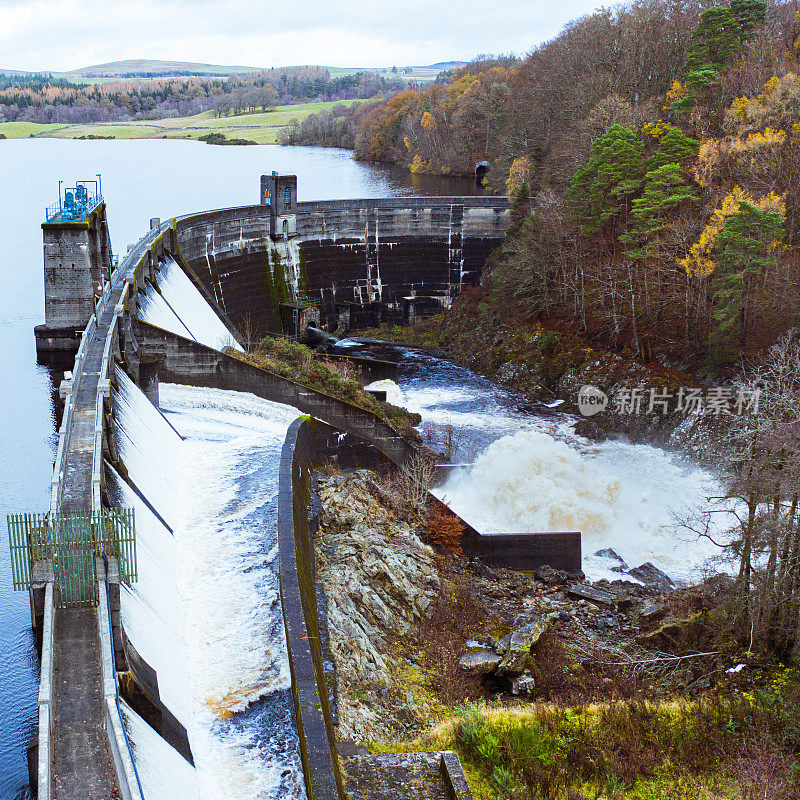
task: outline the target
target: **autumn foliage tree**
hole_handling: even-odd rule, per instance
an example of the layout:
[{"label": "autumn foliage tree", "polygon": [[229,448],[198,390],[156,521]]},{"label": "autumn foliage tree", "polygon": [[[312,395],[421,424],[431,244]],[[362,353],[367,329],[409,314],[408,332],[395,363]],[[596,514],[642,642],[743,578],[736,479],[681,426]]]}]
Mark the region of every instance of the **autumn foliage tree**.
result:
[{"label": "autumn foliage tree", "polygon": [[442,502],[436,501],[432,506],[429,512],[427,521],[428,537],[430,543],[446,553],[462,553],[461,540],[466,529],[457,516]]}]

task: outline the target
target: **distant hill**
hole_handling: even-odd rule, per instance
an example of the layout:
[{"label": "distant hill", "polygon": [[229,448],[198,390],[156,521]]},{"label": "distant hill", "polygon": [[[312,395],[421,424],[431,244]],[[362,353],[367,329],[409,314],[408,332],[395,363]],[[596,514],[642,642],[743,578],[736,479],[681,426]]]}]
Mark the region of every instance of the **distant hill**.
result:
[{"label": "distant hill", "polygon": [[114,78],[125,77],[151,77],[193,75],[219,75],[223,76],[257,71],[261,68],[248,66],[226,66],[192,62],[135,59],[105,63],[54,74],[69,79],[84,79],[110,77]]},{"label": "distant hill", "polygon": [[[237,65],[233,66],[216,65],[208,63],[144,59],[129,59],[88,66],[61,72],[44,69],[36,71],[81,83],[101,82],[108,79],[195,76],[228,76],[232,74],[243,74],[269,68]],[[457,68],[464,65],[466,61],[446,61],[428,65],[410,67],[397,65],[397,77],[425,81],[432,80],[439,72]],[[369,70],[385,74],[391,74],[392,65],[381,67],[321,67],[329,70],[331,75],[338,76]],[[0,74],[13,75],[31,74],[31,70],[0,69]]]}]

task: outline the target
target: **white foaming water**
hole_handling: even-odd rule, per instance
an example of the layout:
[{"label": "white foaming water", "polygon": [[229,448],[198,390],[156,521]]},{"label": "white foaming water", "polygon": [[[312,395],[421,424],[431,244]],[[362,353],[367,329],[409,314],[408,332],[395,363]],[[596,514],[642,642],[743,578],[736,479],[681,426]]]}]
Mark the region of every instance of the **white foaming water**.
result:
[{"label": "white foaming water", "polygon": [[[696,521],[711,499],[722,495],[720,483],[710,472],[683,462],[678,456],[654,447],[622,441],[591,442],[573,432],[574,420],[562,415],[542,416],[531,414],[522,400],[483,378],[439,359],[409,349],[401,362],[398,383],[380,380],[373,387],[386,390],[389,401],[423,415],[422,430],[434,435],[449,427],[458,446],[452,460],[473,462],[472,467],[455,470],[446,483],[434,491],[467,521],[483,533],[559,531],[577,530],[582,533],[585,572],[593,579],[625,577],[609,569],[615,565],[606,558],[592,556],[598,549],[613,548],[632,568],[648,560],[679,581],[699,577],[703,566],[720,552],[712,543],[689,532],[681,523]],[[721,537],[734,520],[723,514],[715,515],[713,535]]]},{"label": "white foaming water", "polygon": [[137,771],[145,798],[178,798],[182,800],[198,797],[196,776],[194,768],[131,708],[121,700],[123,718],[134,755]]},{"label": "white foaming water", "polygon": [[[277,578],[276,502],[279,458],[285,432],[298,411],[247,394],[165,384],[160,385],[160,405],[183,439],[130,381],[121,378],[117,414],[123,459],[130,477],[157,510],[166,509],[175,537],[122,480],[111,474],[112,485],[116,484],[119,502],[136,507],[140,581],[122,595],[123,622],[134,647],[157,672],[164,703],[186,727],[194,757],[198,798],[298,798],[304,795],[291,707],[290,683]],[[163,790],[150,795],[155,800],[174,796]]]},{"label": "white foaming water", "polygon": [[126,635],[138,654],[157,672],[160,698],[185,727],[190,719],[189,678],[186,653],[183,644],[183,601],[177,589],[177,556],[174,538],[147,506],[113,469],[109,469],[109,481],[115,501],[121,506],[135,509],[138,580],[130,586],[121,586],[121,616]]},{"label": "white foaming water", "polygon": [[715,479],[702,469],[683,467],[667,453],[653,447],[616,442],[594,445],[576,438],[570,444],[538,431],[522,430],[494,441],[468,469],[457,470],[437,492],[468,522],[484,533],[511,532],[578,531],[582,532],[585,571],[592,577],[620,578],[618,573],[609,573],[610,564],[604,559],[592,556],[598,549],[612,548],[632,567],[649,560],[677,580],[695,577],[699,566],[719,552],[708,540],[697,540],[681,527],[681,520],[695,520],[709,497],[720,493]]},{"label": "white foaming water", "polygon": [[119,390],[114,392],[115,422],[116,439],[122,459],[134,485],[173,531],[178,523],[181,513],[178,500],[178,476],[169,470],[160,469],[163,464],[175,464],[179,458],[181,439],[174,429],[118,365],[115,372]]},{"label": "white foaming water", "polygon": [[404,406],[407,400],[400,386],[394,381],[390,379],[382,379],[371,383],[364,388],[369,389],[383,391],[387,393],[386,401],[390,403],[399,406]]},{"label": "white foaming water", "polygon": [[158,273],[157,280],[160,292],[150,285],[146,285],[146,296],[142,300],[140,306],[140,318],[147,322],[182,336],[190,338],[209,347],[220,350],[227,346],[242,350],[240,346],[191,280],[172,258],[168,258],[165,264]]}]

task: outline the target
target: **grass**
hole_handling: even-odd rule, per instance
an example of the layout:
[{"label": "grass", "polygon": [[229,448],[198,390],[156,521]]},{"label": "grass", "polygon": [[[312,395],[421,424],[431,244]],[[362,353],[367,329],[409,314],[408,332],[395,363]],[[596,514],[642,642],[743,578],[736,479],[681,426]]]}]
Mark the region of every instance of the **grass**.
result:
[{"label": "grass", "polygon": [[55,124],[43,124],[27,122],[4,122],[0,124],[0,134],[4,134],[7,139],[26,138],[32,135],[36,135],[52,133],[66,126]]},{"label": "grass", "polygon": [[573,707],[538,704],[466,704],[458,713],[415,740],[398,745],[371,745],[373,752],[428,750],[454,750],[460,757],[475,800],[513,799],[572,800],[675,800],[737,800],[761,798],[788,800],[796,796],[796,764],[793,749],[772,711],[758,702],[739,695],[727,698],[711,697],[703,700],[664,702],[622,701]]},{"label": "grass", "polygon": [[388,403],[379,401],[362,389],[353,374],[357,369],[345,363],[320,358],[302,344],[281,338],[264,338],[253,351],[243,353],[233,350],[226,351],[231,356],[299,383],[327,395],[374,413],[390,425],[403,436],[412,441],[418,442],[421,438],[415,428],[422,420],[419,415]]},{"label": "grass", "polygon": [[72,139],[86,138],[91,136],[110,137],[117,139],[197,139],[211,132],[223,133],[229,139],[235,138],[246,139],[259,144],[277,144],[279,132],[293,119],[303,120],[311,114],[336,105],[350,105],[358,100],[348,100],[337,102],[317,102],[278,107],[274,111],[217,118],[209,111],[194,116],[152,120],[139,120],[121,123],[100,123],[75,125],[10,122],[0,123],[0,133],[9,139],[34,137]]}]

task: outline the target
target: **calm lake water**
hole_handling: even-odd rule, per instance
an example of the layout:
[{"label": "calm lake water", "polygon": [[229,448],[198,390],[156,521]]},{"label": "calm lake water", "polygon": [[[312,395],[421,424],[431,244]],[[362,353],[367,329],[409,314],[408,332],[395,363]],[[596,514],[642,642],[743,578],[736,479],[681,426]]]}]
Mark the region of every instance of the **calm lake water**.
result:
[{"label": "calm lake water", "polygon": [[[473,193],[472,180],[411,175],[404,170],[354,163],[348,151],[297,147],[216,147],[181,141],[79,141],[40,139],[0,141],[0,217],[2,224],[0,271],[0,364],[2,368],[0,442],[0,520],[13,511],[45,511],[49,501],[49,483],[56,444],[56,427],[53,384],[48,368],[37,365],[33,327],[43,321],[42,239],[40,226],[45,206],[57,201],[58,180],[94,179],[101,172],[113,246],[120,255],[147,230],[151,216],[165,218],[197,210],[258,203],[260,175],[274,170],[297,174],[299,200]],[[4,532],[0,546],[0,800],[27,796],[25,748],[35,734],[38,662],[32,638],[27,593],[12,591],[9,555]]]}]

